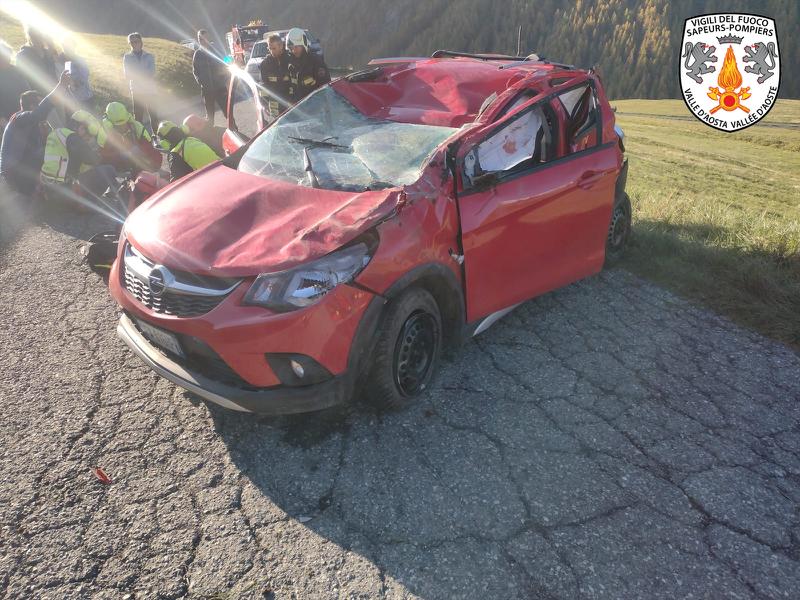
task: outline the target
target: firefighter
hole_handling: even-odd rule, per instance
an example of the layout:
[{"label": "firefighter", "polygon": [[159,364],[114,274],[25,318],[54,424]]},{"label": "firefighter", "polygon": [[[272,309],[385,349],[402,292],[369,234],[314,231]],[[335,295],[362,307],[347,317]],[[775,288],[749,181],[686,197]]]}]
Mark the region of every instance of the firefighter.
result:
[{"label": "firefighter", "polygon": [[157,170],[161,164],[161,154],[153,147],[151,135],[143,125],[133,117],[124,105],[119,102],[112,102],[107,105],[102,124],[107,140],[102,144],[104,157],[119,170],[138,172],[144,170]]},{"label": "firefighter", "polygon": [[261,62],[260,69],[262,82],[268,93],[267,108],[270,119],[274,120],[291,102],[291,81],[289,73],[289,64],[290,58],[283,41],[278,34],[271,34],[268,39],[269,55]]},{"label": "firefighter", "polygon": [[291,83],[291,98],[294,104],[299,102],[309,94],[323,85],[331,81],[329,70],[322,59],[309,51],[309,45],[307,37],[303,29],[293,28],[286,35],[286,46],[292,53],[288,66]]},{"label": "firefighter", "polygon": [[206,144],[195,137],[187,136],[183,129],[171,121],[163,121],[158,128],[159,145],[170,154],[168,158],[170,174],[170,183],[192,172],[219,160],[219,156]]},{"label": "firefighter", "polygon": [[57,190],[73,186],[79,190],[87,190],[92,197],[100,197],[109,187],[113,187],[116,182],[116,172],[113,166],[102,163],[96,144],[100,126],[95,117],[86,111],[80,110],[73,114],[71,121],[73,129],[67,128],[57,128],[51,131],[47,138],[44,159],[41,170],[41,179],[46,188]]}]

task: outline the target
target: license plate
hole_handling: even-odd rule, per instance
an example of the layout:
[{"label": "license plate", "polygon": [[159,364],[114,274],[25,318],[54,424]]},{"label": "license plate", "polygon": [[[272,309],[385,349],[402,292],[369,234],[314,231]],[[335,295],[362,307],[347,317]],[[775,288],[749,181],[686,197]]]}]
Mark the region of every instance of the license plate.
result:
[{"label": "license plate", "polygon": [[146,338],[155,345],[163,349],[173,353],[184,358],[184,353],[178,340],[175,335],[137,319],[137,324]]}]

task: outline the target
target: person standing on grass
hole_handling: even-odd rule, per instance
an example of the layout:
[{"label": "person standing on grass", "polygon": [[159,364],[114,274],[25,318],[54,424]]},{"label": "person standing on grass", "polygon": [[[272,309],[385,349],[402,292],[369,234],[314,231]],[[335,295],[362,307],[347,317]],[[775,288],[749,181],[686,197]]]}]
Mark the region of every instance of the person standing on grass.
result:
[{"label": "person standing on grass", "polygon": [[11,116],[20,110],[20,95],[29,89],[27,81],[17,67],[11,64],[13,53],[12,48],[4,42],[0,41],[0,141],[2,138],[2,133]]},{"label": "person standing on grass", "polygon": [[125,80],[129,85],[134,117],[140,123],[144,123],[144,114],[147,113],[149,117],[151,128],[159,122],[152,109],[155,92],[155,77],[156,69],[154,55],[143,50],[143,40],[140,33],[135,32],[128,35],[130,51],[123,56],[123,71]]},{"label": "person standing on grass", "polygon": [[194,53],[192,62],[193,74],[201,90],[201,94],[205,109],[206,119],[213,127],[217,104],[227,119],[227,101],[229,81],[229,75],[227,67],[220,57],[211,48],[207,30],[202,29],[197,32],[198,46]]}]

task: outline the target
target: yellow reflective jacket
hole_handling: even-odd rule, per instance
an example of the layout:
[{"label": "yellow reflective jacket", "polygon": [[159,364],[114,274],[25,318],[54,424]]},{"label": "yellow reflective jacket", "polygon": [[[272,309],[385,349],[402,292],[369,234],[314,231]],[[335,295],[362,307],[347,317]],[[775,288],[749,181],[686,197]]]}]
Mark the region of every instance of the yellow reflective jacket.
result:
[{"label": "yellow reflective jacket", "polygon": [[191,137],[186,137],[177,144],[171,151],[181,157],[193,170],[197,170],[221,159],[209,146],[197,138]]}]

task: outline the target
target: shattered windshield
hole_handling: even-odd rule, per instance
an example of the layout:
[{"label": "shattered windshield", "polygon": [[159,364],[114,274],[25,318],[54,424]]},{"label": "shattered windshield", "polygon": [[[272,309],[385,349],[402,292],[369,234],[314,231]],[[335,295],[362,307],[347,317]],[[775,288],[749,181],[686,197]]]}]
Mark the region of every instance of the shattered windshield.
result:
[{"label": "shattered windshield", "polygon": [[332,88],[326,87],[317,92],[288,112],[253,142],[240,161],[239,171],[279,179],[306,186],[349,191],[361,191],[407,185],[417,180],[428,156],[437,146],[455,132],[455,128],[402,123],[370,118],[361,113]]}]

